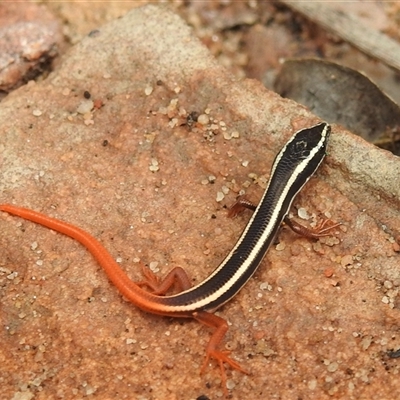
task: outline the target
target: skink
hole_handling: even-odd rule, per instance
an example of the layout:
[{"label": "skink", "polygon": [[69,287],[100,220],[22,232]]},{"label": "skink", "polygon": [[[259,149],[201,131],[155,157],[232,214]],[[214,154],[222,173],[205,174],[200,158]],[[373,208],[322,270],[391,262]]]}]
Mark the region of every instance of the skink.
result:
[{"label": "skink", "polygon": [[[229,357],[229,352],[217,349],[228,328],[225,320],[211,313],[236,295],[254,273],[268,250],[289,210],[296,195],[318,168],[325,156],[327,144],[330,133],[330,126],[326,123],[321,123],[310,128],[303,129],[294,134],[277,155],[273,164],[268,185],[260,201],[247,225],[234,247],[209,277],[194,287],[190,287],[190,281],[183,269],[175,267],[161,283],[149,270],[145,274],[147,280],[139,283],[133,282],[114,260],[105,248],[94,237],[77,227],[31,210],[7,204],[0,205],[0,210],[21,217],[57,231],[73,238],[86,247],[103,268],[111,282],[118,288],[121,294],[142,310],[156,314],[174,317],[193,318],[202,323],[215,329],[207,346],[204,367],[210,358],[216,359],[220,366],[223,384],[227,383],[223,362],[240,371],[247,372],[235,361]],[[167,291],[177,281],[183,291],[173,295],[166,295]]]}]

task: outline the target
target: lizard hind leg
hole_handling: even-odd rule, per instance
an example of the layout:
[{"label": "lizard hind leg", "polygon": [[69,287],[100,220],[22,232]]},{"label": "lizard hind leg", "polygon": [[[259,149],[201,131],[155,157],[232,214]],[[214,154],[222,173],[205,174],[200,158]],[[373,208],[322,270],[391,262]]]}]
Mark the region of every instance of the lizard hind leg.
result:
[{"label": "lizard hind leg", "polygon": [[210,359],[215,359],[218,363],[220,370],[223,389],[226,395],[227,388],[226,384],[227,382],[227,378],[224,363],[230,365],[230,367],[239,371],[245,374],[249,373],[236,361],[230,357],[230,351],[217,349],[218,346],[223,339],[228,329],[228,325],[225,320],[211,313],[203,311],[193,313],[193,318],[205,325],[215,329],[210,339],[206,348],[206,357],[201,370],[201,373],[203,373]]}]

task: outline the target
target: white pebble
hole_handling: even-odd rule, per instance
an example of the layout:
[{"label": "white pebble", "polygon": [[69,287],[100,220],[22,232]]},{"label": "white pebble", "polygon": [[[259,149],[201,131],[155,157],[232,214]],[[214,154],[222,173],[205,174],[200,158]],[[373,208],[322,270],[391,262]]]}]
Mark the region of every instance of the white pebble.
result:
[{"label": "white pebble", "polygon": [[225,196],[223,192],[219,191],[217,193],[216,200],[217,202],[221,202],[224,198]]},{"label": "white pebble", "polygon": [[90,112],[93,109],[94,105],[93,101],[91,100],[83,100],[79,105],[77,108],[77,112],[80,114],[86,114]]},{"label": "white pebble", "polygon": [[306,209],[304,208],[299,208],[298,211],[298,215],[301,219],[308,220],[310,217]]},{"label": "white pebble", "polygon": [[203,125],[203,126],[208,124],[209,122],[209,116],[205,114],[200,114],[197,120],[197,122],[202,125]]},{"label": "white pebble", "polygon": [[159,271],[158,264],[160,264],[156,261],[152,261],[151,263],[150,261],[149,267],[152,272],[157,272]]},{"label": "white pebble", "polygon": [[333,362],[329,364],[327,368],[328,371],[331,372],[335,372],[338,368],[339,366],[337,362]]}]

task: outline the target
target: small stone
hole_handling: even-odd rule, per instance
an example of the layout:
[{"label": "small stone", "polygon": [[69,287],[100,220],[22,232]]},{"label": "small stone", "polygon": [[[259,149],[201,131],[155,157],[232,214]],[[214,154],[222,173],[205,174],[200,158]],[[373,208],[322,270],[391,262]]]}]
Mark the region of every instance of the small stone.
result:
[{"label": "small stone", "polygon": [[327,366],[327,370],[330,372],[334,372],[337,371],[337,370],[339,366],[337,362],[332,362]]},{"label": "small stone", "polygon": [[227,389],[231,390],[235,388],[236,385],[234,380],[230,379],[228,379],[226,383],[226,385]]},{"label": "small stone", "polygon": [[298,216],[302,219],[307,220],[311,217],[310,216],[305,208],[299,208],[298,211]]},{"label": "small stone", "polygon": [[222,186],[221,191],[222,189],[222,191],[225,195],[229,193],[230,189],[226,186]]},{"label": "small stone", "polygon": [[13,272],[5,277],[7,277],[7,279],[11,280],[15,279],[18,275],[18,272],[15,271]]},{"label": "small stone", "polygon": [[340,262],[343,267],[350,265],[354,264],[353,263],[353,256],[351,254],[347,254],[349,255],[346,255],[341,258],[341,262]]},{"label": "small stone", "polygon": [[150,171],[155,172],[159,170],[159,164],[157,160],[156,159],[152,159],[151,161],[151,165],[149,167]]},{"label": "small stone", "polygon": [[384,280],[384,286],[386,289],[390,289],[393,288],[393,283],[390,281],[386,280],[385,282]]},{"label": "small stone", "polygon": [[149,267],[152,272],[157,272],[159,271],[158,264],[160,264],[156,261],[152,261],[154,262],[150,262]]},{"label": "small stone", "polygon": [[309,386],[307,387],[311,390],[315,390],[317,386],[317,380],[315,379],[313,379],[309,381],[307,386]]},{"label": "small stone", "polygon": [[365,336],[361,341],[360,345],[363,350],[367,350],[370,346],[372,342],[372,336]]},{"label": "small stone", "polygon": [[225,196],[223,192],[219,191],[217,193],[216,200],[217,202],[221,202],[224,198]]},{"label": "small stone", "polygon": [[37,117],[41,116],[42,115],[42,111],[38,109],[34,109],[32,112],[33,115]]},{"label": "small stone", "polygon": [[279,251],[283,251],[286,247],[285,243],[281,242],[280,243],[276,245],[276,250]]},{"label": "small stone", "polygon": [[224,139],[227,140],[231,140],[232,138],[232,136],[230,132],[227,131],[226,130],[223,134]]},{"label": "small stone", "polygon": [[209,122],[209,116],[205,114],[201,114],[201,116],[200,114],[197,120],[198,123],[204,126],[208,124]]},{"label": "small stone", "polygon": [[83,100],[79,105],[77,108],[77,112],[80,114],[86,114],[90,112],[93,109],[94,105],[93,101],[91,100]]}]

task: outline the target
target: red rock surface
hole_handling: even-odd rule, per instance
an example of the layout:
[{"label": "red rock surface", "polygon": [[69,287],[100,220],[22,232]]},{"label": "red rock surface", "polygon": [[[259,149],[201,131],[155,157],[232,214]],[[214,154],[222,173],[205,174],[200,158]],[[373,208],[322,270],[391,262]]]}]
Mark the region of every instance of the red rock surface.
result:
[{"label": "red rock surface", "polygon": [[[264,89],[260,83],[249,80],[237,81],[218,64],[179,18],[163,7],[147,6],[133,11],[86,37],[66,54],[57,69],[41,83],[31,83],[13,92],[0,104],[0,201],[29,207],[70,222],[88,230],[104,244],[133,279],[140,279],[139,259],[165,274],[173,265],[183,266],[197,283],[207,277],[233,245],[249,216],[246,212],[234,220],[227,219],[224,206],[232,204],[240,190],[255,202],[261,195],[274,155],[292,132],[318,121],[307,110]],[[282,229],[280,243],[272,248],[256,275],[233,300],[217,313],[231,323],[225,344],[250,375],[227,371],[232,399],[395,399],[400,396],[398,359],[389,359],[387,351],[400,348],[398,328],[400,275],[398,247],[395,239],[399,234],[399,160],[376,148],[334,126],[328,158],[294,203],[293,214],[303,207],[311,217],[308,223],[327,216],[343,224],[332,237],[313,242]],[[198,324],[144,314],[123,300],[85,249],[74,241],[36,225],[2,213],[0,217],[0,343],[0,382],[4,399],[84,398],[107,399],[195,399],[204,394],[213,400],[223,396],[218,370],[213,363],[202,377],[199,373],[210,332]],[[201,115],[200,122],[190,121],[192,111]]]},{"label": "red rock surface", "polygon": [[19,3],[4,2],[0,4],[0,92],[7,92],[18,87],[39,75],[49,68],[50,63],[58,53],[63,44],[63,40],[60,23],[45,6],[41,5],[25,3],[23,6]]}]

